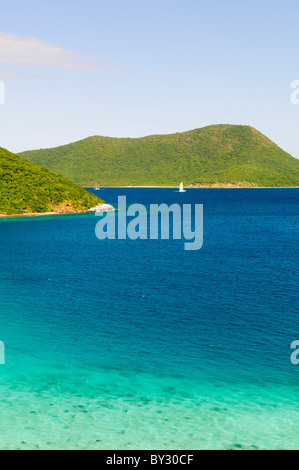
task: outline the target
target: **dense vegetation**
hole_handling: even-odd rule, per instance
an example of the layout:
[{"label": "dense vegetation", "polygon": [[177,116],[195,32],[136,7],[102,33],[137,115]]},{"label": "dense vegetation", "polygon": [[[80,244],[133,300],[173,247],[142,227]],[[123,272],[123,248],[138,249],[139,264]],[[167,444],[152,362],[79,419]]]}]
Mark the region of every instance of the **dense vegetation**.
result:
[{"label": "dense vegetation", "polygon": [[60,173],[76,183],[87,186],[98,183],[103,186],[116,185],[177,185],[183,180],[186,185],[209,185],[218,183],[248,186],[299,186],[299,161],[285,152],[254,128],[247,126],[218,125],[170,135],[158,135],[141,138],[127,138],[91,137],[84,140],[57,148],[25,152],[20,155],[31,161],[42,165],[53,171]]},{"label": "dense vegetation", "polygon": [[13,214],[55,212],[65,212],[86,210],[96,205],[101,202],[97,197],[89,193],[81,187],[69,181],[63,176],[54,174],[43,168],[9,152],[7,150],[0,148],[0,214],[4,214],[8,215]]}]

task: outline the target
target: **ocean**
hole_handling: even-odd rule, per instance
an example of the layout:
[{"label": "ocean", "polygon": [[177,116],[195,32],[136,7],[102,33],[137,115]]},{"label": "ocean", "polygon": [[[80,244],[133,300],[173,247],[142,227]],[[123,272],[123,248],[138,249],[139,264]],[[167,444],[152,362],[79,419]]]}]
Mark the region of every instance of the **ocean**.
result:
[{"label": "ocean", "polygon": [[199,251],[184,251],[184,240],[97,240],[94,230],[99,219],[92,214],[32,218],[4,219],[0,221],[0,340],[5,343],[5,365],[0,365],[0,449],[170,449],[299,449],[299,367],[291,363],[291,342],[299,339],[298,261],[299,189],[191,189],[182,194],[172,188],[105,188],[96,193],[108,203],[116,205],[119,196],[127,196],[127,204],[140,203],[147,207],[153,203],[204,204],[204,244]]}]

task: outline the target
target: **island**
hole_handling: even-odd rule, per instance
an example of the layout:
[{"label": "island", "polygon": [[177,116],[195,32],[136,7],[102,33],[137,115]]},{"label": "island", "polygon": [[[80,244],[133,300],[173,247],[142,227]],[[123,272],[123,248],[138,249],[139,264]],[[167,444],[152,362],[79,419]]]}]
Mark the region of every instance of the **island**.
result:
[{"label": "island", "polygon": [[83,213],[92,211],[96,212],[107,210],[107,205],[95,195],[89,192],[80,186],[68,180],[63,175],[55,174],[44,168],[34,163],[32,163],[16,155],[3,148],[0,148],[0,217],[19,216],[31,216],[50,215]]},{"label": "island", "polygon": [[23,152],[20,155],[30,161],[41,165],[52,171],[62,174],[70,180],[82,186],[88,187],[97,184],[104,186],[178,186],[183,181],[185,187],[225,187],[229,188],[282,187],[299,187],[299,160],[289,154],[257,130],[250,126],[221,124],[168,135],[156,135],[139,138],[116,138],[96,136],[56,148]]}]

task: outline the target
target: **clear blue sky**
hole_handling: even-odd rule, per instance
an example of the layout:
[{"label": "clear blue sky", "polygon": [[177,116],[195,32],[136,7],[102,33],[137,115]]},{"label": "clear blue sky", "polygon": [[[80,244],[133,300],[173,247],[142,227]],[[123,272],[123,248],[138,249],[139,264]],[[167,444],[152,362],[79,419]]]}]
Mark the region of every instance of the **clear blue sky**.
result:
[{"label": "clear blue sky", "polygon": [[257,128],[294,156],[299,157],[299,107],[290,103],[291,82],[299,79],[298,45],[299,41],[299,1],[253,0],[249,2],[230,0],[83,0],[42,2],[35,0],[11,0],[1,4],[0,47],[0,79],[6,84],[6,104],[0,106],[0,146],[16,151],[60,145],[92,135],[125,136],[131,137],[182,131],[217,123],[249,124]]}]

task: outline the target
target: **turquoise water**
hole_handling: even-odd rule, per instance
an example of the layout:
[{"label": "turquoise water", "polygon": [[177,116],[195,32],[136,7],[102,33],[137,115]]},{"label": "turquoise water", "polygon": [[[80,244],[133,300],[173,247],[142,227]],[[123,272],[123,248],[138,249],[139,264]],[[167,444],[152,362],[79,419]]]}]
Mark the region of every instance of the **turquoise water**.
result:
[{"label": "turquoise water", "polygon": [[180,194],[171,189],[106,189],[98,193],[109,203],[116,204],[118,195],[126,195],[129,203],[204,203],[204,247],[196,252],[183,251],[183,241],[97,240],[94,233],[98,219],[90,215],[0,220],[0,339],[6,344],[6,366],[0,366],[0,449],[299,449],[299,368],[290,363],[290,343],[299,337],[298,304],[298,255],[299,193],[298,189],[236,190],[196,189]]}]

